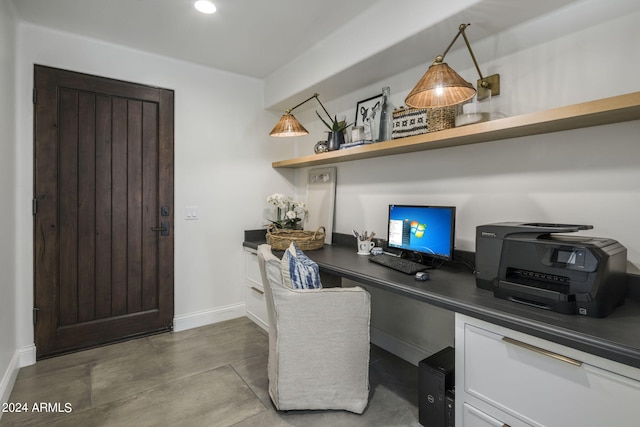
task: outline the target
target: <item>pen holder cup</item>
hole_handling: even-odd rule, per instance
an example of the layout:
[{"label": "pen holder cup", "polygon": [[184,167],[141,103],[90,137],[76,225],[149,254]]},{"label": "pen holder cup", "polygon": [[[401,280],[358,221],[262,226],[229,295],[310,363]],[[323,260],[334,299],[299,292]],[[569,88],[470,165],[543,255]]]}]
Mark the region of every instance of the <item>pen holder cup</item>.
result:
[{"label": "pen holder cup", "polygon": [[367,240],[363,240],[365,241],[358,241],[358,253],[360,253],[364,254],[364,253],[368,254],[375,245],[375,243],[371,241]]}]

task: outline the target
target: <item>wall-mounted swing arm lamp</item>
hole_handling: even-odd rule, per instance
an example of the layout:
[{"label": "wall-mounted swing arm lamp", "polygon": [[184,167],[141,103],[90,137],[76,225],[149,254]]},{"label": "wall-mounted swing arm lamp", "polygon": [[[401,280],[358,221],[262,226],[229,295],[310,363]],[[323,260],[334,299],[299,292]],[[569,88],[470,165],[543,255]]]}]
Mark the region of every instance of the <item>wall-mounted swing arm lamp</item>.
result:
[{"label": "wall-mounted swing arm lamp", "polygon": [[304,127],[291,113],[292,111],[314,98],[315,98],[328,116],[331,117],[327,110],[318,98],[319,94],[315,92],[315,94],[292,108],[287,110],[276,124],[270,133],[270,136],[275,137],[282,137],[303,136],[309,133]]},{"label": "wall-mounted swing arm lamp", "polygon": [[500,83],[499,74],[483,77],[464,30],[471,24],[460,24],[458,32],[443,54],[436,57],[432,64],[424,75],[405,99],[406,105],[416,108],[436,108],[450,106],[462,103],[472,98],[476,93],[476,89],[443,61],[446,55],[461,34],[462,35],[480,78],[477,82],[477,99],[482,100],[490,95],[495,96],[500,94]]}]

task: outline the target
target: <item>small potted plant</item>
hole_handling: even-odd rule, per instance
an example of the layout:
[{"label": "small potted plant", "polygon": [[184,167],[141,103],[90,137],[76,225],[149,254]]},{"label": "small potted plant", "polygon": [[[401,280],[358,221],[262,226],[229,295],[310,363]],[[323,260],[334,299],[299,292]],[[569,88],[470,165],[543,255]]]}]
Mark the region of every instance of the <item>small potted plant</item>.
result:
[{"label": "small potted plant", "polygon": [[274,193],[267,198],[268,203],[276,207],[276,220],[269,220],[278,227],[282,229],[302,229],[302,216],[307,213],[307,206],[302,202],[296,201],[290,196],[286,196],[280,193]]},{"label": "small potted plant", "polygon": [[340,145],[344,143],[344,130],[352,124],[347,124],[346,120],[338,120],[336,115],[332,118],[322,104],[321,105],[329,121],[325,120],[316,110],[316,113],[319,118],[328,129],[329,129],[328,134],[327,142],[328,150],[331,151],[339,149]]},{"label": "small potted plant", "polygon": [[286,250],[293,241],[299,249],[304,251],[309,250],[314,250],[323,247],[326,233],[325,227],[321,226],[315,231],[306,231],[302,230],[302,224],[304,216],[308,213],[307,207],[304,202],[297,201],[292,197],[279,193],[275,193],[267,198],[267,202],[276,208],[276,220],[268,220],[272,223],[266,227],[266,242],[271,246],[273,250]]}]

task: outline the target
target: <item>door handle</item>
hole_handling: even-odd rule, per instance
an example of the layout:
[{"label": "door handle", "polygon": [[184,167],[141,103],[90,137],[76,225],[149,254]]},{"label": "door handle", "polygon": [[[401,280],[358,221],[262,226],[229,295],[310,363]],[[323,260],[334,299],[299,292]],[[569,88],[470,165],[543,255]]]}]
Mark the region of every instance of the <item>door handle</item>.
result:
[{"label": "door handle", "polygon": [[168,222],[161,222],[160,227],[154,227],[150,229],[153,231],[160,231],[160,235],[163,236],[168,236],[170,233],[170,223]]}]

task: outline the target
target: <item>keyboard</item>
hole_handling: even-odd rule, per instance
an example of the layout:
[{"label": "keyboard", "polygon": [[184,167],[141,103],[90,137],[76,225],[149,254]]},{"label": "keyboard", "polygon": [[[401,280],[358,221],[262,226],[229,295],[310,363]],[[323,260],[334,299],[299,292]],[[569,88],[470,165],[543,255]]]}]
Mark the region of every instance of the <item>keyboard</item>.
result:
[{"label": "keyboard", "polygon": [[390,255],[386,254],[379,255],[372,255],[368,257],[369,261],[373,262],[398,271],[408,274],[414,274],[417,272],[426,270],[427,268],[425,265]]}]

